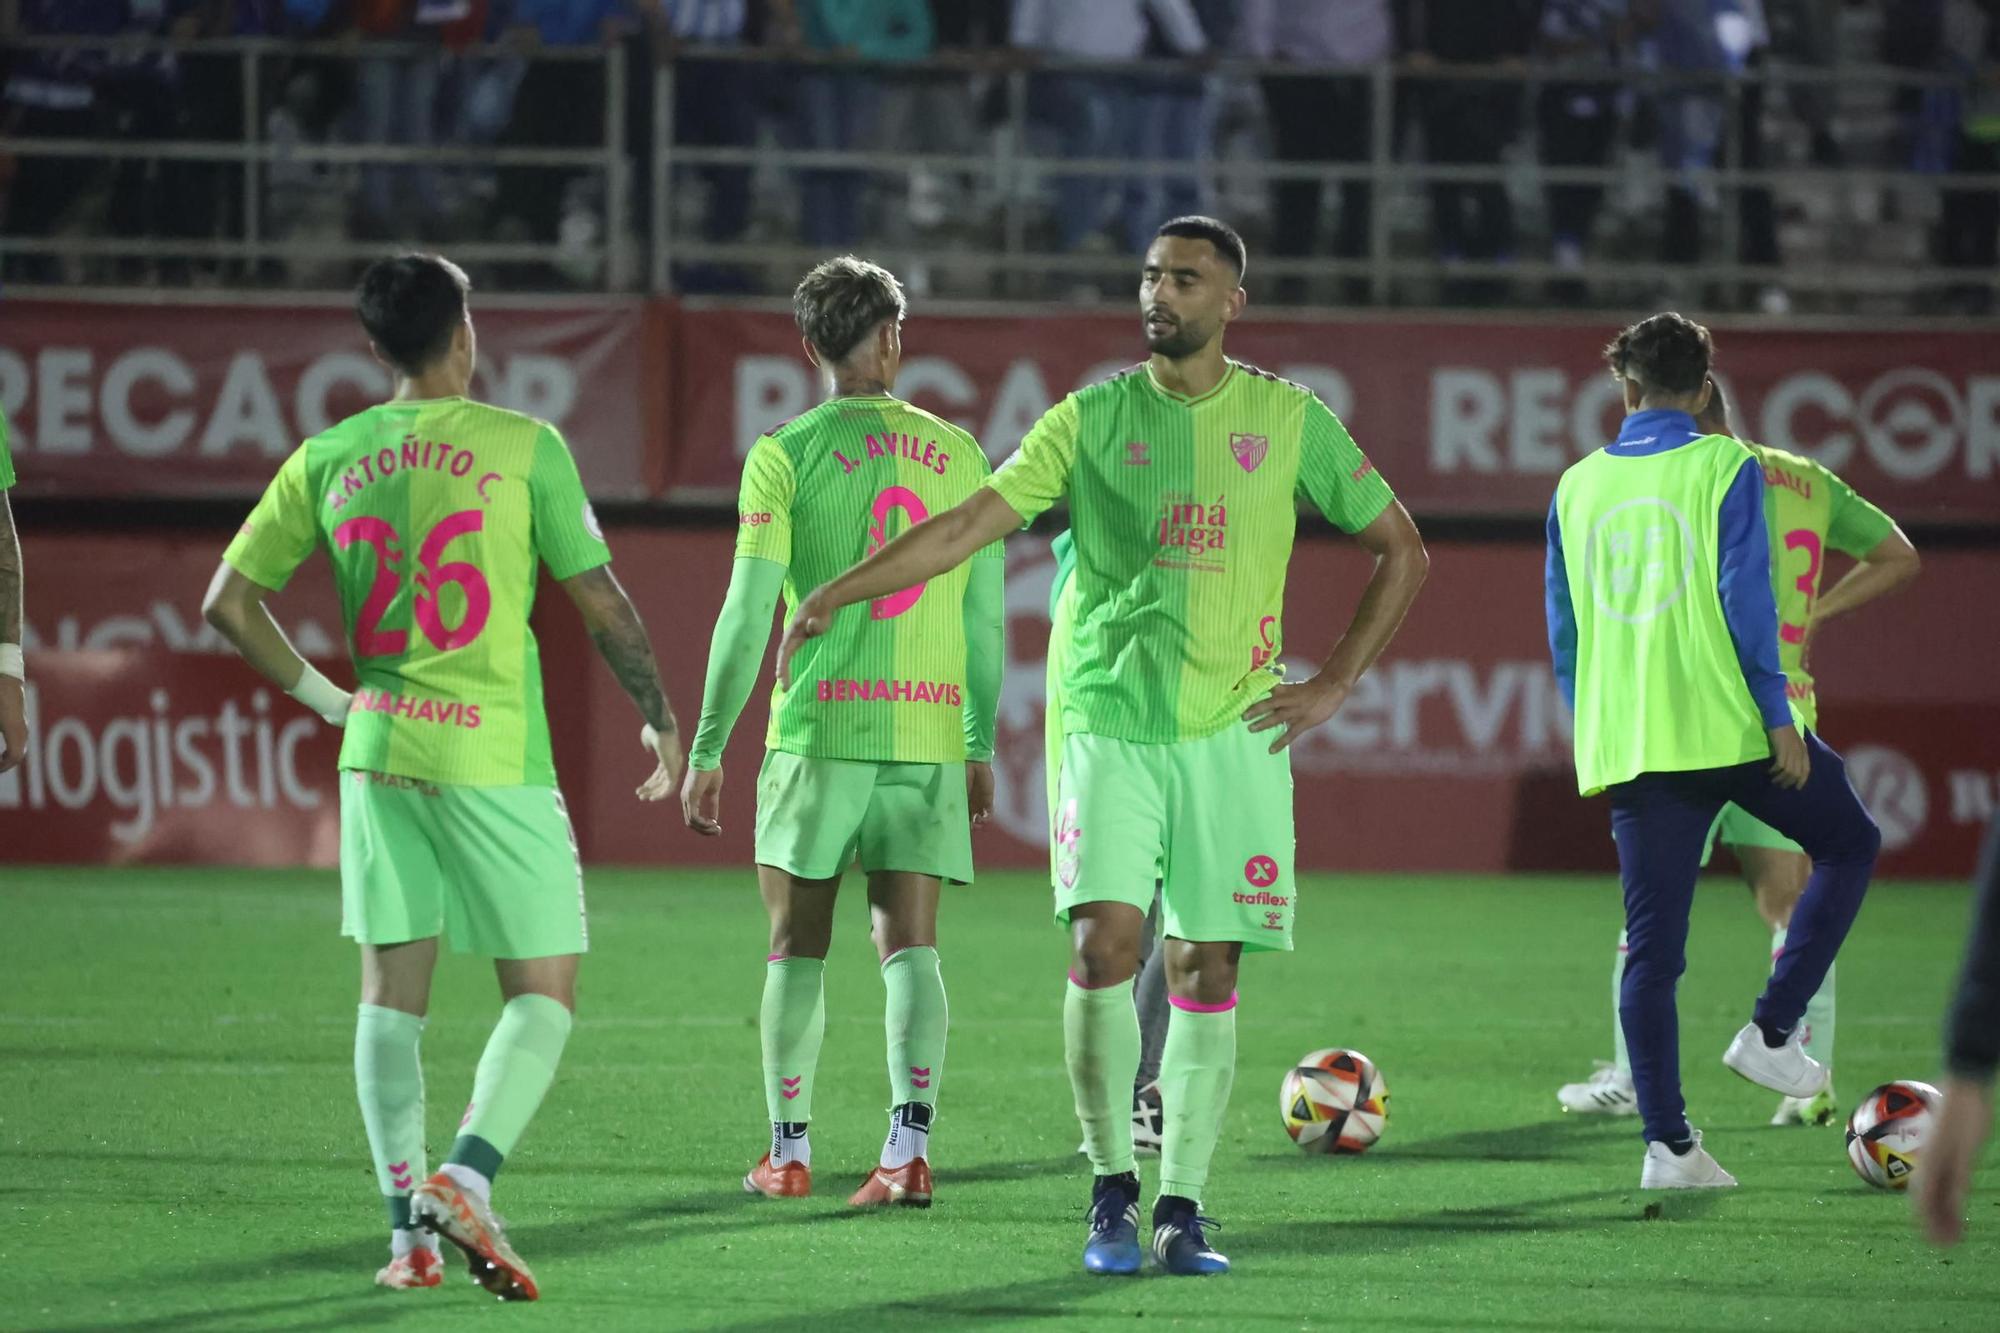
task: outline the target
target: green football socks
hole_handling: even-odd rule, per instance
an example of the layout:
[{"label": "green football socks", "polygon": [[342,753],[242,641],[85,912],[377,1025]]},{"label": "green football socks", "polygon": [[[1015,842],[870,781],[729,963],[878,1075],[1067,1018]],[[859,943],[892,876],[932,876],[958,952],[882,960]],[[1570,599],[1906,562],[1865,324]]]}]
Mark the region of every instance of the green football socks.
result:
[{"label": "green football socks", "polygon": [[824,959],[804,957],[774,957],[768,960],[760,1017],[762,1061],[768,1113],[773,1124],[802,1124],[810,1119],[815,1071],[824,1035],[825,1017],[823,989]]},{"label": "green football socks", "polygon": [[381,1193],[387,1203],[392,1229],[406,1231],[410,1228],[410,1194],[416,1183],[425,1177],[424,1092],[418,1046],[426,1020],[403,1011],[364,1003],[358,1007],[354,1059],[358,1099]]},{"label": "green football socks", "polygon": [[[1804,1017],[1805,1034],[1802,1046],[1807,1054],[1830,1069],[1833,1064],[1835,1027],[1835,965],[1829,967],[1822,985],[1809,1002]],[[1774,932],[1772,943],[1773,965],[1785,945],[1787,930],[1780,929]]]},{"label": "green football socks", "polygon": [[1067,985],[1064,1008],[1065,1053],[1077,1114],[1083,1130],[1085,1150],[1096,1174],[1102,1176],[1136,1172],[1132,1138],[1131,1095],[1140,1057],[1141,1036],[1131,980],[1097,988],[1085,988],[1072,976]]},{"label": "green football socks", "polygon": [[916,1102],[935,1105],[945,1051],[948,1022],[946,995],[941,976],[937,949],[923,946],[899,949],[881,964],[886,993],[885,1026],[893,1106]]},{"label": "green football socks", "polygon": [[465,1167],[491,1182],[525,1130],[551,1085],[573,1022],[571,1013],[561,1002],[542,994],[523,994],[507,1002],[477,1066],[472,1096],[446,1164]]},{"label": "green football socks", "polygon": [[1203,1005],[1174,996],[1161,1062],[1159,1082],[1164,1115],[1160,1193],[1199,1201],[1203,1193],[1213,1152],[1219,1137],[1233,1081],[1236,1059],[1235,995],[1222,1005]]}]

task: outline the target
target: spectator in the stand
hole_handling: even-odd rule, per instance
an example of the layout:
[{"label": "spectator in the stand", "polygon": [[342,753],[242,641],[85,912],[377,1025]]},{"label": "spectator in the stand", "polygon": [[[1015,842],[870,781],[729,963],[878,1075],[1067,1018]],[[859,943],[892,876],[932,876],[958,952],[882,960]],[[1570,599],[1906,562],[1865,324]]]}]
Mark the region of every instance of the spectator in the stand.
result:
[{"label": "spectator in the stand", "polygon": [[[1620,124],[1620,87],[1611,76],[1627,50],[1633,23],[1649,20],[1650,0],[1545,0],[1536,51],[1539,61],[1559,67],[1600,66],[1607,72],[1604,80],[1568,77],[1544,85],[1537,108],[1541,162],[1552,168],[1605,168],[1610,163]],[[1551,183],[1547,192],[1553,264],[1566,271],[1580,270],[1605,191],[1601,183]],[[1582,283],[1566,277],[1551,287],[1552,298],[1572,302],[1584,294]]]},{"label": "spectator in the stand", "polygon": [[[1196,163],[1209,159],[1213,133],[1211,80],[1202,72],[1171,68],[1139,76],[1134,157],[1141,161],[1173,163],[1170,169],[1133,180],[1127,186],[1122,217],[1126,251],[1142,253],[1162,222],[1170,218],[1212,211],[1205,198],[1209,191]],[[1147,38],[1140,56],[1150,63],[1228,49],[1235,38],[1239,0],[1189,0],[1200,30],[1201,45],[1171,31],[1155,11],[1147,14]]]},{"label": "spectator in the stand", "polygon": [[[771,3],[754,0],[647,0],[661,55],[673,61],[675,143],[691,147],[747,150],[756,143],[758,127],[757,83],[763,66],[702,58],[686,53],[682,48],[739,47],[750,43],[752,20],[768,16]],[[747,162],[700,167],[697,171],[707,190],[700,237],[705,244],[728,245],[742,241],[751,220],[751,168]],[[750,285],[740,267],[705,260],[678,266],[673,279],[680,290],[692,292],[741,291]]]},{"label": "spectator in the stand", "polygon": [[[100,112],[97,86],[107,64],[102,48],[15,53],[0,97],[0,160],[13,162],[12,180],[7,185],[5,232],[22,238],[47,239],[62,230],[73,207],[98,175],[98,166],[89,159],[24,154],[8,157],[3,140],[14,137],[87,138],[98,132]],[[100,37],[117,32],[123,25],[122,7],[97,0],[18,0],[14,18],[22,35]],[[62,269],[52,256],[9,254],[6,275],[14,281],[53,282]]]},{"label": "spectator in the stand", "polygon": [[[1092,0],[1087,5],[1068,0],[1015,0],[1011,29],[1011,44],[1020,51],[1071,60],[1137,61],[1155,24],[1167,49],[1181,56],[1206,55],[1209,43],[1191,0]],[[1091,71],[1045,76],[1031,100],[1052,124],[1061,157],[1114,160],[1138,155],[1140,90],[1132,75]],[[1101,175],[1072,175],[1057,179],[1058,247],[1067,254],[1090,242],[1110,248],[1104,232],[1115,179]],[[1136,223],[1129,216],[1123,220],[1128,233]]]},{"label": "spectator in the stand", "polygon": [[[1666,72],[1708,77],[1681,84],[1662,96],[1661,153],[1669,181],[1659,255],[1663,263],[1694,264],[1701,256],[1703,175],[1725,164],[1728,97],[1722,80],[1763,70],[1771,43],[1760,0],[1658,0],[1660,10],[1657,38],[1660,64]],[[1773,198],[1767,186],[1738,189],[1739,261],[1744,265],[1777,266],[1779,259]],[[1737,166],[1755,172],[1766,167],[1763,82],[1751,79],[1741,85],[1736,141]],[[1756,301],[1764,313],[1778,315],[1790,310],[1789,296],[1774,278],[1761,285]]]},{"label": "spectator in the stand", "polygon": [[[1285,163],[1363,164],[1370,155],[1372,95],[1367,72],[1392,58],[1395,33],[1388,0],[1244,0],[1238,44],[1248,57],[1325,68],[1310,75],[1267,76],[1262,83],[1276,158]],[[1301,259],[1315,253],[1324,186],[1320,179],[1280,180],[1274,187],[1271,255],[1278,259]],[[1371,189],[1365,179],[1347,179],[1339,186],[1339,215],[1332,248],[1334,257],[1352,262],[1368,254],[1371,227]],[[1289,275],[1277,284],[1281,300],[1305,300],[1308,286],[1303,277]],[[1341,285],[1349,303],[1367,299],[1368,280],[1352,274]]]},{"label": "spectator in the stand", "polygon": [[[606,136],[606,100],[609,95],[602,60],[574,59],[574,48],[602,49],[622,41],[638,19],[628,0],[504,0],[498,16],[507,40],[531,57],[516,94],[512,120],[502,142],[516,146],[583,151],[603,146]],[[602,175],[580,164],[503,168],[499,185],[499,207],[531,241],[561,245],[563,275],[575,283],[589,282],[600,276],[591,261],[604,234]],[[546,48],[563,49],[563,58],[534,58]]]},{"label": "spectator in the stand", "polygon": [[[2000,0],[1966,0],[1953,8],[1943,29],[1944,41],[1938,66],[1963,79],[1964,87],[1951,99],[1950,171],[1955,174],[2000,174]],[[1938,245],[1941,264],[1968,270],[1973,278],[1948,293],[1951,304],[1964,314],[1990,315],[1994,308],[1994,278],[2000,262],[2000,189],[1986,186],[1948,188],[1942,195]]]},{"label": "spectator in the stand", "polygon": [[[426,49],[416,54],[375,54],[361,60],[356,69],[356,138],[361,143],[396,148],[424,148],[436,143],[441,67],[437,53]],[[377,163],[363,169],[360,228],[373,237],[411,237],[436,221],[443,211],[436,169],[414,164]],[[349,13],[353,32],[364,39],[410,43],[435,43],[436,23],[417,26],[418,0],[350,0]]]},{"label": "spectator in the stand", "polygon": [[[930,55],[936,35],[926,0],[796,0],[806,45],[817,51],[847,55],[870,61],[914,61]],[[797,130],[800,143],[813,149],[835,151],[882,146],[873,139],[885,77],[880,69],[850,69],[815,64],[802,77]],[[802,173],[802,228],[807,244],[824,249],[840,249],[853,245],[860,235],[867,170],[850,167],[810,169]]]},{"label": "spectator in the stand", "polygon": [[[1429,164],[1496,168],[1518,133],[1522,95],[1519,77],[1536,28],[1537,0],[1411,0],[1410,63],[1421,71],[1445,65],[1449,71],[1489,69],[1498,77],[1489,81],[1465,76],[1432,78],[1420,84],[1416,94]],[[1494,180],[1471,183],[1437,182],[1430,187],[1435,237],[1444,260],[1503,261],[1513,258],[1516,228],[1505,185]],[[1448,282],[1443,296],[1450,303],[1489,303],[1504,296],[1505,284],[1486,279]]]}]

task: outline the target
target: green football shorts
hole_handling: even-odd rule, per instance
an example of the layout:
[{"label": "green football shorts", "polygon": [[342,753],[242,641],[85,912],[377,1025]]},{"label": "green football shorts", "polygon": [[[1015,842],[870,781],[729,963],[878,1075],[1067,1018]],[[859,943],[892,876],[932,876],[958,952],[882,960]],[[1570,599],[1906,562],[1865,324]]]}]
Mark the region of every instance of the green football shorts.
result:
[{"label": "green football shorts", "polygon": [[757,779],[756,861],[806,879],[829,879],[842,873],[858,859],[863,872],[903,870],[966,884],[974,878],[964,763],[879,762],[816,758],[770,749]]},{"label": "green football shorts", "polygon": [[538,786],[492,787],[441,785],[374,772],[342,770],[340,788],[343,933],[364,944],[385,945],[444,935],[453,950],[508,960],[577,954],[588,948],[580,859],[564,801],[557,788]]},{"label": "green football shorts", "polygon": [[1057,922],[1067,926],[1071,909],[1085,902],[1118,901],[1147,912],[1161,883],[1164,934],[1196,942],[1234,941],[1249,949],[1290,950],[1295,909],[1293,787],[1289,752],[1268,753],[1277,731],[1255,733],[1239,722],[1210,737],[1169,744],[1145,744],[1088,734],[1069,734],[1063,741],[1052,871]]},{"label": "green football shorts", "polygon": [[1702,866],[1707,867],[1717,843],[1733,847],[1751,847],[1804,854],[1801,846],[1770,826],[1752,816],[1733,803],[1725,805],[1712,825],[1703,851]]}]

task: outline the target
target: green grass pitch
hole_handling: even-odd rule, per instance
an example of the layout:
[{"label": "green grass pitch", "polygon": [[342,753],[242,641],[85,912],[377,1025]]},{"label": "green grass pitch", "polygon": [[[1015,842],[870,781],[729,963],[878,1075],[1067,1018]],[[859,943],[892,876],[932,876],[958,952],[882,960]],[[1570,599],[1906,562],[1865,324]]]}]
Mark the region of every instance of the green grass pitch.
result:
[{"label": "green grass pitch", "polygon": [[[1297,954],[1247,960],[1241,992],[1239,1074],[1207,1201],[1237,1270],[1224,1279],[1089,1279],[1078,1266],[1087,1180],[1060,1055],[1063,946],[1036,876],[999,874],[948,896],[941,939],[954,1023],[933,1154],[939,1198],[930,1212],[850,1216],[843,1203],[879,1149],[886,1095],[878,983],[861,896],[851,889],[827,975],[829,1021],[815,1119],[816,1197],[795,1205],[745,1197],[737,1182],[765,1145],[755,1026],[765,946],[763,919],[748,872],[592,873],[592,938],[576,1029],[554,1091],[499,1183],[498,1203],[545,1291],[538,1306],[499,1307],[454,1273],[443,1289],[393,1294],[370,1286],[385,1238],[350,1079],[355,951],[338,937],[334,879],[321,873],[9,870],[0,886],[9,966],[0,1011],[0,1255],[4,1328],[266,1329],[406,1326],[780,1330],[933,1326],[1490,1329],[1990,1328],[2000,1324],[2000,1177],[1989,1167],[1966,1247],[1942,1257],[1916,1241],[1904,1198],[1866,1189],[1846,1165],[1839,1130],[1766,1128],[1776,1099],[1725,1072],[1718,1058],[1757,990],[1769,941],[1741,888],[1714,878],[1699,897],[1681,1003],[1690,1111],[1742,1189],[1697,1197],[1640,1195],[1636,1122],[1562,1117],[1552,1091],[1608,1053],[1607,974],[1619,907],[1611,884],[1577,879],[1318,876],[1306,885]],[[1960,887],[1878,885],[1840,962],[1839,1088],[1849,1098],[1890,1077],[1934,1077],[1940,1014],[1965,929]],[[1278,1120],[1277,1083],[1292,1058],[1328,1044],[1357,1047],[1379,1062],[1393,1095],[1386,1140],[1362,1159],[1308,1158],[1289,1145]],[[424,1045],[433,1154],[448,1144],[496,1004],[488,968],[468,958],[445,960]]]}]

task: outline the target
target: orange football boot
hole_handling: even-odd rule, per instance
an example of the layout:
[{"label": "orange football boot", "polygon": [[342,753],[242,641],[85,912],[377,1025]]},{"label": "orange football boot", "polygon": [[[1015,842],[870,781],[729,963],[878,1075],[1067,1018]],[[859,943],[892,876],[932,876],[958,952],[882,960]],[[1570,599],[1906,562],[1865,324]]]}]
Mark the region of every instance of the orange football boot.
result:
[{"label": "orange football boot", "polygon": [[931,1172],[925,1159],[918,1157],[901,1167],[892,1169],[877,1166],[848,1201],[852,1207],[869,1207],[891,1205],[919,1208],[931,1207],[933,1186]]},{"label": "orange football boot", "polygon": [[811,1175],[809,1167],[800,1162],[789,1162],[781,1166],[773,1166],[768,1151],[743,1181],[744,1191],[772,1198],[801,1198],[811,1194]]},{"label": "orange football boot", "polygon": [[533,1275],[506,1240],[501,1220],[482,1202],[459,1187],[450,1176],[441,1171],[420,1184],[412,1195],[412,1220],[454,1244],[465,1254],[472,1280],[503,1301],[534,1301],[540,1294]]},{"label": "orange football boot", "polygon": [[394,1289],[430,1288],[443,1285],[443,1263],[439,1252],[420,1245],[403,1256],[394,1258],[391,1263],[378,1271],[374,1280],[377,1285]]}]

